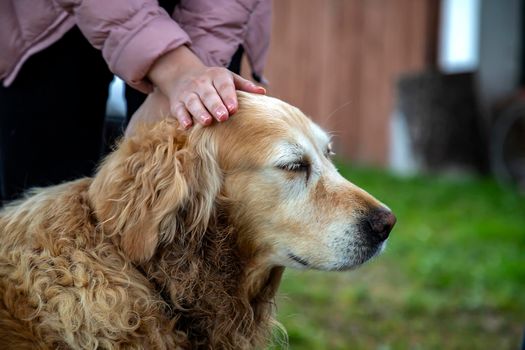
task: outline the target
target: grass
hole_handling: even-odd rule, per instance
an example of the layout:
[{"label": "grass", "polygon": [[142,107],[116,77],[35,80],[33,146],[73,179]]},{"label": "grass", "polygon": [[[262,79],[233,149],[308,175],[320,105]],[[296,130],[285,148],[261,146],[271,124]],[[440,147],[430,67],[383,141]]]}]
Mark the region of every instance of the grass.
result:
[{"label": "grass", "polygon": [[[398,219],[384,254],[357,270],[348,272],[286,271],[278,298],[278,319],[287,330],[291,349],[518,349],[525,326],[525,198],[499,187],[491,179],[449,179],[426,176],[402,178],[377,170],[339,166],[343,175],[387,204],[395,212]],[[284,345],[274,345],[277,350]]]}]

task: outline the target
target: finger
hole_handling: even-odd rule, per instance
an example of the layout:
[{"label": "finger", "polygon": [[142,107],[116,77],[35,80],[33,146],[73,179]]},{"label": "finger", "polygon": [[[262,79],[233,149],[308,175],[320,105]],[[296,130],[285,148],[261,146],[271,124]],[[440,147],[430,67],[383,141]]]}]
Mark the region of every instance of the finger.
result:
[{"label": "finger", "polygon": [[238,103],[236,94],[235,87],[231,73],[226,76],[222,76],[217,78],[213,80],[213,84],[222,101],[228,110],[230,115],[236,112],[238,107]]},{"label": "finger", "polygon": [[219,122],[227,120],[229,113],[226,107],[225,107],[221,98],[216,90],[213,85],[209,84],[200,89],[198,92],[201,101],[207,109]]},{"label": "finger", "polygon": [[211,115],[210,115],[205,107],[201,101],[200,97],[196,93],[192,93],[185,99],[184,104],[187,110],[194,119],[203,125],[208,125],[211,123],[212,119]]},{"label": "finger", "polygon": [[255,84],[248,80],[243,78],[237,74],[233,74],[233,76],[235,87],[239,90],[249,92],[262,94],[266,94],[266,90],[263,87],[255,85]]},{"label": "finger", "polygon": [[188,129],[193,124],[192,119],[186,108],[184,104],[179,102],[180,103],[175,104],[171,109],[171,114],[178,120],[180,125],[182,129]]}]

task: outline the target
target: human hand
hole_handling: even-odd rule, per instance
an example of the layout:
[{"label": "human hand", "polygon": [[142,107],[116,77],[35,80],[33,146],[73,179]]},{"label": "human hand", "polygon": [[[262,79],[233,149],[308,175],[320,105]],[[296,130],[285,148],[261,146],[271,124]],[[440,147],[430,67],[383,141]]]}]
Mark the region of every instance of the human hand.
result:
[{"label": "human hand", "polygon": [[169,52],[157,60],[149,71],[148,76],[155,86],[168,98],[170,114],[178,120],[182,128],[186,129],[192,126],[195,121],[203,125],[208,125],[212,122],[213,118],[220,122],[227,120],[229,116],[237,112],[238,104],[236,94],[236,89],[248,92],[266,94],[265,89],[231,72],[225,68],[205,66],[194,53],[185,46],[182,46]]}]

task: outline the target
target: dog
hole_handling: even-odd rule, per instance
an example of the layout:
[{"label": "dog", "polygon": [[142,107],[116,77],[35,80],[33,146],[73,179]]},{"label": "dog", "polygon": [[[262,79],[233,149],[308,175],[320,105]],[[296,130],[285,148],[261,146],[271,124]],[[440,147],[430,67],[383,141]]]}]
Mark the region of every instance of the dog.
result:
[{"label": "dog", "polygon": [[[176,120],[161,118],[149,125],[136,127],[102,163],[95,176],[32,191],[24,200],[13,203],[0,212],[0,349],[246,349],[264,346],[275,323],[273,316],[274,297],[285,267],[337,271],[355,268],[381,252],[396,219],[386,206],[339,174],[333,164],[330,137],[298,109],[275,98],[238,92],[239,110],[229,121],[206,127],[197,126],[188,131],[179,130]],[[151,113],[155,106],[153,102],[139,111]]]}]

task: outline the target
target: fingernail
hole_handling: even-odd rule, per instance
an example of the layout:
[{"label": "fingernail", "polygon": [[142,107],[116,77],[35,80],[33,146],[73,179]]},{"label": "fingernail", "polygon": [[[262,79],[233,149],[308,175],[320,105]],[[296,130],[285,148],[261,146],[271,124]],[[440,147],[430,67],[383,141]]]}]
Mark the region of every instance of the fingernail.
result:
[{"label": "fingernail", "polygon": [[202,116],[201,119],[203,124],[206,125],[210,124],[211,120],[211,117],[207,116]]},{"label": "fingernail", "polygon": [[182,124],[182,125],[184,129],[188,129],[191,125],[192,124],[191,120],[187,119],[183,119]]},{"label": "fingernail", "polygon": [[218,108],[215,113],[219,121],[224,121],[228,119],[228,111],[227,111],[223,108]]},{"label": "fingernail", "polygon": [[234,101],[230,101],[226,102],[227,107],[229,112],[231,113],[235,112],[236,107]]}]

